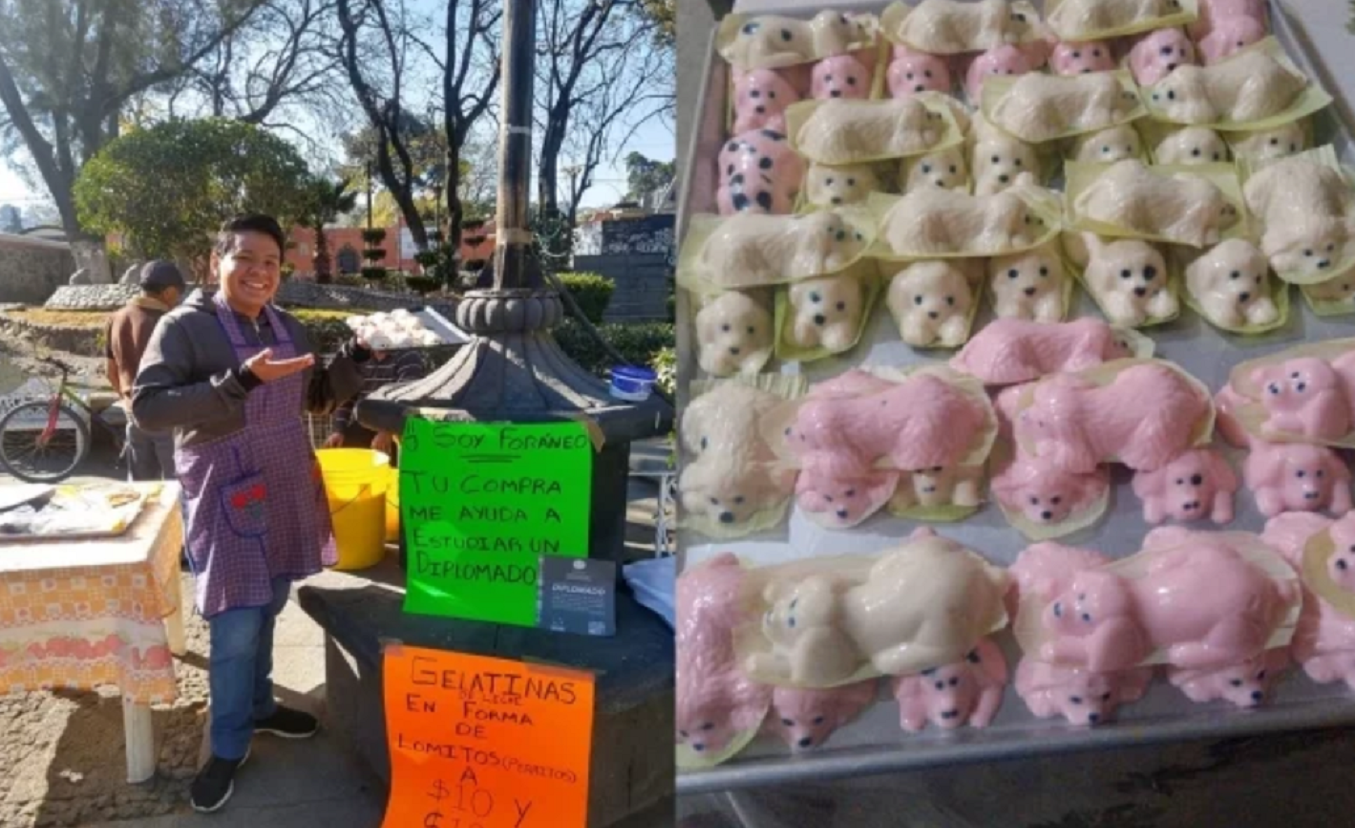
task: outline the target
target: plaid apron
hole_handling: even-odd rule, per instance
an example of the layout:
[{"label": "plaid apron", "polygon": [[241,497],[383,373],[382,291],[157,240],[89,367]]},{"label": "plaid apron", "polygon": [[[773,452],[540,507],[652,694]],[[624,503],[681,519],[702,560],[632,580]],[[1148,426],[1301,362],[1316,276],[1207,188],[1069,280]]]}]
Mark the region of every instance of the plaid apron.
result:
[{"label": "plaid apron", "polygon": [[[247,395],[245,427],[232,435],[177,450],[175,457],[177,477],[183,488],[186,548],[196,579],[196,605],[205,618],[229,609],[265,606],[273,601],[272,579],[283,577],[301,580],[337,562],[326,495],[301,412],[306,391],[304,371],[256,387]],[[217,316],[240,363],[260,352],[264,346],[247,344],[235,316],[219,295],[215,300]],[[274,335],[273,358],[284,359],[299,355],[286,328],[270,305],[263,308]]]}]

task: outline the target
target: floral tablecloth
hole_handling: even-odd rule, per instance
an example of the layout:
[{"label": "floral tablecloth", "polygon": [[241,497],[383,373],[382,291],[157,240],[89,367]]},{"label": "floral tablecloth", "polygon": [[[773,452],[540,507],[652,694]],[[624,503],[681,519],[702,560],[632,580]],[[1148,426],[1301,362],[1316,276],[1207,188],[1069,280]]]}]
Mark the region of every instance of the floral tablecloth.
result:
[{"label": "floral tablecloth", "polygon": [[0,693],[57,688],[88,689],[109,684],[117,686],[126,700],[138,704],[171,702],[177,696],[175,674],[164,618],[179,608],[179,560],[182,541],[182,520],[176,484],[144,484],[160,490],[125,534],[121,537],[80,541],[0,542]]}]

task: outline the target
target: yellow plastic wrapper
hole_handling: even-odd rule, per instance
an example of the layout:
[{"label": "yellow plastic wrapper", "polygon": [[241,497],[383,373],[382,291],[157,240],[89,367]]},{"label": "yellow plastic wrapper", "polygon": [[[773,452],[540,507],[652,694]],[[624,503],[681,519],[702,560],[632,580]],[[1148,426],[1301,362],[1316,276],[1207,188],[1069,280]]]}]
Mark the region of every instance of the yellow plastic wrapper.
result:
[{"label": "yellow plastic wrapper", "polygon": [[1179,27],[1195,21],[1198,16],[1198,0],[1157,0],[1155,9],[1145,3],[1122,0],[1047,0],[1045,7],[1045,20],[1050,29],[1063,41],[1103,40],[1135,34],[1161,28]]},{"label": "yellow plastic wrapper", "polygon": [[1131,159],[1108,165],[1070,162],[1065,165],[1067,211],[1071,228],[1109,237],[1136,238],[1147,241],[1205,247],[1227,238],[1248,237],[1249,229],[1242,191],[1232,164],[1153,167]]},{"label": "yellow plastic wrapper", "polygon": [[[1252,132],[1272,129],[1314,114],[1329,105],[1332,99],[1321,86],[1305,75],[1285,53],[1283,47],[1271,36],[1208,67],[1181,66],[1158,83],[1140,90],[1150,116],[1164,122],[1208,127],[1220,131]],[[1258,101],[1263,91],[1271,97],[1270,101]]]},{"label": "yellow plastic wrapper", "polygon": [[761,437],[763,419],[783,402],[804,392],[805,384],[802,378],[763,374],[756,377],[691,383],[692,401],[683,412],[679,430],[684,460],[678,480],[678,492],[682,508],[680,526],[716,540],[727,540],[766,531],[782,523],[793,492],[795,473],[779,460],[773,448]]},{"label": "yellow plastic wrapper", "polygon": [[1146,113],[1131,74],[1126,69],[1065,76],[1037,73],[1014,76],[995,76],[984,80],[981,111],[988,122],[1023,141],[1038,144],[1103,130],[1138,119]]},{"label": "yellow plastic wrapper", "polygon": [[940,55],[948,55],[984,51],[1009,43],[1026,44],[1043,38],[1046,31],[1034,6],[1022,0],[1008,4],[977,3],[960,0],[922,0],[915,5],[897,1],[890,4],[881,15],[879,25],[886,40],[923,52]]},{"label": "yellow plastic wrapper", "polygon": [[1355,313],[1355,267],[1344,273],[1321,283],[1299,286],[1300,292],[1309,308],[1315,315],[1324,317],[1347,315]]},{"label": "yellow plastic wrapper", "polygon": [[880,293],[880,281],[874,265],[870,260],[861,260],[839,275],[803,281],[777,289],[775,297],[776,358],[785,361],[811,362],[847,352],[857,345],[867,324]]},{"label": "yellow plastic wrapper", "polygon": [[962,521],[975,513],[983,506],[986,481],[985,468],[982,464],[974,466],[959,466],[950,468],[936,467],[909,472],[901,472],[897,489],[887,506],[888,512],[895,517],[932,523],[948,523]]},{"label": "yellow plastic wrapper", "polygon": [[739,14],[728,15],[722,20],[716,36],[716,51],[737,71],[764,68],[780,68],[812,63],[825,58],[877,46],[880,23],[873,15],[842,12],[838,10],[823,10],[810,19],[771,15],[750,16]]},{"label": "yellow plastic wrapper", "polygon": [[851,206],[791,215],[741,213],[725,217],[706,214],[693,216],[677,264],[677,284],[700,294],[724,289],[763,287],[841,273],[861,259],[874,241],[876,222],[869,209]]},{"label": "yellow plastic wrapper", "polygon": [[856,164],[900,158],[933,152],[962,143],[963,134],[950,108],[938,104],[934,99],[916,96],[902,99],[864,100],[833,99],[800,101],[788,108],[786,114],[788,135],[792,148],[812,162],[831,165]]}]

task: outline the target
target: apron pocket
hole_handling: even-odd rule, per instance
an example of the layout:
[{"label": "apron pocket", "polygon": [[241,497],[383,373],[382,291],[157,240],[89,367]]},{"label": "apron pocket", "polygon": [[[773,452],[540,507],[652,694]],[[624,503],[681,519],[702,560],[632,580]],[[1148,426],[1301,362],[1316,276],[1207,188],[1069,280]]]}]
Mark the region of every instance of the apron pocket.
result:
[{"label": "apron pocket", "polygon": [[221,487],[220,494],[229,527],[238,536],[252,538],[262,537],[267,531],[267,509],[266,505],[267,489],[261,473],[253,473],[242,477],[231,483]]}]

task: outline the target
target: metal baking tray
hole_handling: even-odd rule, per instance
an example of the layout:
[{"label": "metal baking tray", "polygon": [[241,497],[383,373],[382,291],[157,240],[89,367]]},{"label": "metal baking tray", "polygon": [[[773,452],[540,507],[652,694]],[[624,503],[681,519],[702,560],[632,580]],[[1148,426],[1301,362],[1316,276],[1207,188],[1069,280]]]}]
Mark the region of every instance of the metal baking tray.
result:
[{"label": "metal baking tray", "polygon": [[[987,729],[906,733],[899,728],[897,707],[888,696],[813,752],[791,757],[779,741],[760,739],[730,762],[709,770],[681,772],[676,782],[679,795],[895,772],[926,767],[986,762],[1163,743],[1355,724],[1355,696],[1342,684],[1315,685],[1294,668],[1277,688],[1272,703],[1259,710],[1241,711],[1224,702],[1194,704],[1159,677],[1143,700],[1120,709],[1116,721],[1090,730],[1033,717],[1009,685],[998,717]],[[1222,333],[1189,311],[1172,323],[1150,329],[1159,356],[1177,362],[1213,389],[1221,387],[1234,364],[1303,342],[1355,335],[1355,317],[1316,318],[1295,290],[1288,326],[1262,337],[1245,338]],[[792,509],[789,520],[775,532],[733,542],[710,543],[688,531],[680,532],[679,564],[698,561],[717,551],[730,550],[752,563],[770,563],[825,554],[872,553],[898,541],[919,524],[880,514],[853,530],[834,532],[817,527]],[[713,37],[699,107],[687,153],[679,218],[679,239],[691,214],[714,211],[717,184],[714,160],[723,141],[728,69],[714,50]],[[845,357],[806,364],[782,363],[779,370],[821,381],[859,364],[908,365],[944,357],[924,357],[901,342],[886,310],[877,308],[860,345]],[[1096,526],[1060,541],[1122,557],[1137,551],[1148,527],[1129,488],[1130,474],[1117,467],[1110,511]],[[940,533],[960,540],[999,564],[1008,565],[1028,543],[991,504],[961,523],[935,525]],[[1311,57],[1311,43],[1280,4],[1271,0],[1270,9],[1275,35],[1308,76],[1335,94],[1334,78]],[[1355,164],[1349,116],[1339,100],[1314,117],[1314,145],[1332,143],[1343,163]],[[696,374],[691,306],[684,290],[678,300],[681,387]],[[1237,493],[1237,519],[1225,528],[1260,532],[1265,522],[1245,489]],[[782,13],[808,16],[821,7],[835,7],[878,12],[885,4],[821,2],[809,10],[787,9]],[[997,638],[1014,670],[1019,651],[1007,630]],[[1098,315],[1090,299],[1080,290],[1077,315]],[[985,305],[974,330],[992,316]]]}]

